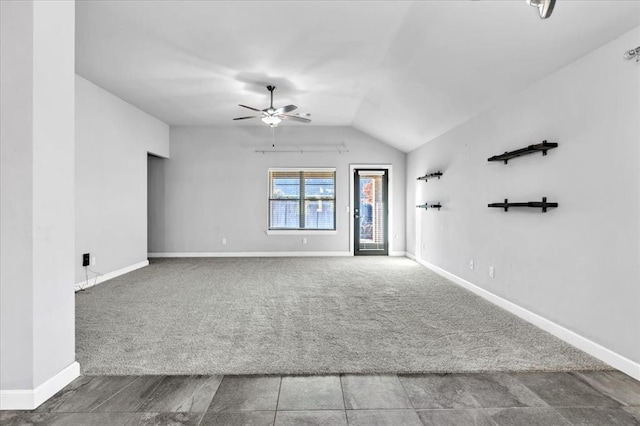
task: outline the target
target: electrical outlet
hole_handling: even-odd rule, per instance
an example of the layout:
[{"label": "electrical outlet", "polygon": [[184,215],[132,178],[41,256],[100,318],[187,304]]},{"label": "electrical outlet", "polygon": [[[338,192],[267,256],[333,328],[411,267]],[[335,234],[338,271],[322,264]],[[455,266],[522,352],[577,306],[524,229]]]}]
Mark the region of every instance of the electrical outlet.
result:
[{"label": "electrical outlet", "polygon": [[91,266],[96,265],[96,256],[92,256],[91,261],[91,265],[93,265]]},{"label": "electrical outlet", "polygon": [[489,267],[489,276],[492,278],[494,278],[494,267],[490,266],[492,267]]},{"label": "electrical outlet", "polygon": [[82,266],[85,267],[89,266],[90,264],[90,253],[84,253],[82,256],[83,261]]},{"label": "electrical outlet", "polygon": [[472,260],[470,260],[469,265],[470,270],[473,270],[474,268],[474,261]]},{"label": "electrical outlet", "polygon": [[307,238],[305,237],[303,238],[302,239],[302,244],[307,244]]},{"label": "electrical outlet", "polygon": [[222,238],[222,244],[225,245],[227,244],[227,240],[226,238]]}]

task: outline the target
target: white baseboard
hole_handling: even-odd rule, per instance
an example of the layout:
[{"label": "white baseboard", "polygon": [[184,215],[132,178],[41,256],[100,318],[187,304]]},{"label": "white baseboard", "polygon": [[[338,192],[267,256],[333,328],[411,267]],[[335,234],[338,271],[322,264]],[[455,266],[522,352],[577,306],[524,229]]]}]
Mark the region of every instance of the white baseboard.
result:
[{"label": "white baseboard", "polygon": [[[163,252],[158,253],[148,253],[148,258],[168,258],[191,257],[324,257],[322,256],[329,257],[352,256],[354,254],[350,252]],[[389,256],[396,257],[403,257],[407,255],[407,253],[403,251],[394,251],[389,253]]]},{"label": "white baseboard", "polygon": [[74,380],[80,375],[80,366],[78,362],[73,363],[34,389],[20,390],[0,390],[0,410],[32,410],[36,408]]},{"label": "white baseboard", "polygon": [[169,258],[192,257],[328,257],[351,256],[350,252],[299,252],[293,251],[295,252],[175,252],[153,253],[148,253],[148,258]]},{"label": "white baseboard", "polygon": [[89,278],[88,282],[84,281],[80,282],[75,285],[75,290],[85,289],[101,283],[116,277],[149,265],[149,261],[147,260],[110,272],[103,274],[93,278]]},{"label": "white baseboard", "polygon": [[415,259],[419,263],[438,274],[448,279],[494,304],[570,344],[636,379],[640,381],[640,364],[594,342],[564,327],[534,313],[465,280],[447,271],[407,253],[407,257]]}]

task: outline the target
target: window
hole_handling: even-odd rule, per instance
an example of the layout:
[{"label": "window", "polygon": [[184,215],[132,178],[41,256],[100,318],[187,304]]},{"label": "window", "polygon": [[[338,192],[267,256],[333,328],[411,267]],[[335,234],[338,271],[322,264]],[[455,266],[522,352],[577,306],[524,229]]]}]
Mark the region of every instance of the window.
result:
[{"label": "window", "polygon": [[269,169],[269,230],[335,230],[335,169]]}]

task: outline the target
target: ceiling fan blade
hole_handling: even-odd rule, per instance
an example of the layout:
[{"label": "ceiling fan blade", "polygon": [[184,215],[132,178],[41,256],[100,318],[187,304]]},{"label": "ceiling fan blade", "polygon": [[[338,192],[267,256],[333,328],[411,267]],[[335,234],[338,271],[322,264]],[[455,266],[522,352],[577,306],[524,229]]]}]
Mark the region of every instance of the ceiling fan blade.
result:
[{"label": "ceiling fan blade", "polygon": [[284,119],[291,119],[295,121],[298,121],[307,123],[311,122],[311,120],[307,118],[302,117],[293,115],[281,114],[277,116],[280,117]]},{"label": "ceiling fan blade", "polygon": [[248,106],[240,104],[238,105],[240,106],[254,111],[261,112],[262,112],[262,110]]},{"label": "ceiling fan blade", "polygon": [[527,3],[532,6],[538,8],[539,14],[541,19],[546,19],[551,16],[553,11],[556,0],[527,0]]},{"label": "ceiling fan blade", "polygon": [[285,114],[294,110],[297,109],[297,106],[293,105],[286,105],[288,106],[281,107],[276,109],[275,112],[277,114]]},{"label": "ceiling fan blade", "polygon": [[241,120],[253,118],[257,118],[259,116],[244,116],[246,117],[241,117],[233,118],[233,120]]},{"label": "ceiling fan blade", "polygon": [[539,10],[540,16],[542,19],[546,19],[551,16],[552,13],[554,8],[555,2],[557,0],[546,0],[548,1],[544,1],[542,6]]}]

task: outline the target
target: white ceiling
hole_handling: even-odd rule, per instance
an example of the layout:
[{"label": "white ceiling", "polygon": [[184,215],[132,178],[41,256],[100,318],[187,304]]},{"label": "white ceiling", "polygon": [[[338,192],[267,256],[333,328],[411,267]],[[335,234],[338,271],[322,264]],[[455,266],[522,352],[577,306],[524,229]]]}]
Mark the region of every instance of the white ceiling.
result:
[{"label": "white ceiling", "polygon": [[[581,1],[559,0],[550,19],[540,20],[536,11],[523,0],[497,1],[420,1],[416,2],[314,1],[101,1],[78,1],[76,7],[76,69],[77,73],[170,125],[266,125],[257,119],[232,122],[233,117],[251,115],[251,111],[236,106],[240,103],[261,108],[268,107],[267,83],[277,85],[273,104],[277,107],[292,103],[299,106],[298,111],[312,113],[313,125],[350,125],[404,151],[410,151],[473,117],[492,105],[639,25],[640,1]],[[307,125],[288,122],[282,125]]]}]

